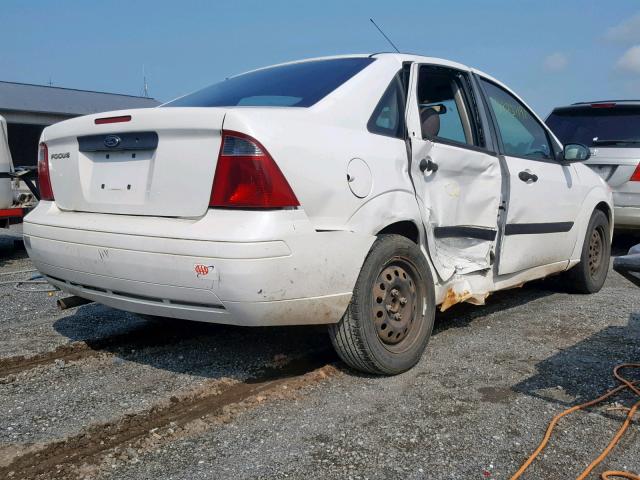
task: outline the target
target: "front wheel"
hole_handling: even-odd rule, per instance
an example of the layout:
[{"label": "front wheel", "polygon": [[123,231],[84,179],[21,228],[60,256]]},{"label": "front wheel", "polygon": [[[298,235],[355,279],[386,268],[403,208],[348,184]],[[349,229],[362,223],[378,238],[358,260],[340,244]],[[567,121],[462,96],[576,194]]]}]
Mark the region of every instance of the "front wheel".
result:
[{"label": "front wheel", "polygon": [[368,373],[392,375],[408,370],[418,362],[427,345],[433,327],[435,312],[434,286],[428,263],[417,245],[408,239],[398,235],[381,235],[374,243],[365,261],[355,286],[351,303],[340,322],[329,327],[330,338],[341,359],[351,367]]},{"label": "front wheel", "polygon": [[566,273],[566,277],[569,283],[570,289],[578,293],[596,293],[601,289],[606,279],[609,266],[611,245],[610,240],[610,225],[607,216],[601,210],[595,210],[592,215],[589,223],[583,245],[580,262]]}]

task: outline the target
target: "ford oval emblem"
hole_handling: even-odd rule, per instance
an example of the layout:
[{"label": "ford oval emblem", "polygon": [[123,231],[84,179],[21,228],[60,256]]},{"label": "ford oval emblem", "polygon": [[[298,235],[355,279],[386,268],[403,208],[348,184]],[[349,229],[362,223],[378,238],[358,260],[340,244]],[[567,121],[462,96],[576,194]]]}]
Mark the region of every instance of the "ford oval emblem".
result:
[{"label": "ford oval emblem", "polygon": [[121,140],[119,136],[115,135],[107,135],[104,140],[104,145],[109,148],[114,148],[118,146],[121,142]]}]

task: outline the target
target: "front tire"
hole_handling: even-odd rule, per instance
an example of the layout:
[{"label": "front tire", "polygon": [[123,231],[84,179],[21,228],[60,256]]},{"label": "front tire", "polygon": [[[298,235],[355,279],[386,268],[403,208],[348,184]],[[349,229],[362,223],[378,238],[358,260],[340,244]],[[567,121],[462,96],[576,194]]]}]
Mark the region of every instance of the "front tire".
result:
[{"label": "front tire", "polygon": [[567,272],[566,276],[570,288],[573,292],[588,294],[598,292],[602,287],[606,279],[609,267],[611,246],[610,231],[610,225],[607,216],[600,210],[595,210],[592,215],[589,223],[583,245],[580,262]]},{"label": "front tire", "polygon": [[356,283],[350,305],[340,322],[329,327],[330,338],[340,358],[352,368],[368,373],[390,375],[401,373],[413,367],[420,359],[426,347],[433,328],[435,309],[434,285],[429,266],[418,246],[407,238],[397,235],[381,235],[374,243],[365,261]]}]

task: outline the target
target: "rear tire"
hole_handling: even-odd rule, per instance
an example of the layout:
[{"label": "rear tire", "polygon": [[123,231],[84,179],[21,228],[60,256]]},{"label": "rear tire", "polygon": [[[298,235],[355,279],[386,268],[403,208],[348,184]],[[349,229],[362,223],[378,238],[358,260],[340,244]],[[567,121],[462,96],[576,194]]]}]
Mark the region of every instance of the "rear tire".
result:
[{"label": "rear tire", "polygon": [[600,210],[594,210],[589,223],[583,245],[580,262],[566,273],[567,284],[572,291],[585,294],[596,293],[601,289],[606,279],[609,267],[611,247],[610,228],[607,216]]},{"label": "rear tire", "polygon": [[419,361],[426,347],[433,328],[435,309],[434,284],[427,261],[417,245],[408,239],[399,235],[381,235],[374,243],[364,263],[356,283],[350,305],[340,322],[329,327],[330,338],[340,358],[352,368],[368,373],[388,375],[395,375],[410,369]]}]

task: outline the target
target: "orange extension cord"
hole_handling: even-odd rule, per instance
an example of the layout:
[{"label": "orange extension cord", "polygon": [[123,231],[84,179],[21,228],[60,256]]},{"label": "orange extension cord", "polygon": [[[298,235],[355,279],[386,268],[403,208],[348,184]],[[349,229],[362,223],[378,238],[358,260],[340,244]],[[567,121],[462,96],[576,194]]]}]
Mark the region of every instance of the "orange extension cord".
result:
[{"label": "orange extension cord", "polygon": [[[622,376],[619,372],[623,369],[636,368],[640,369],[640,364],[630,363],[617,365],[613,370],[613,375],[621,384],[603,395],[593,400],[570,408],[556,415],[549,424],[543,439],[536,449],[515,474],[510,478],[513,480],[519,479],[546,446],[550,439],[553,431],[560,419],[574,412],[597,404],[625,389],[629,389],[637,395],[639,399],[628,411],[627,417],[608,445],[602,452],[577,478],[577,480],[584,480],[607,456],[616,445],[630,424],[636,412],[640,406],[640,389],[632,382]],[[620,478],[632,480],[640,480],[640,476],[633,473],[621,471],[606,471],[601,474],[601,480],[613,480],[616,478]]]}]

